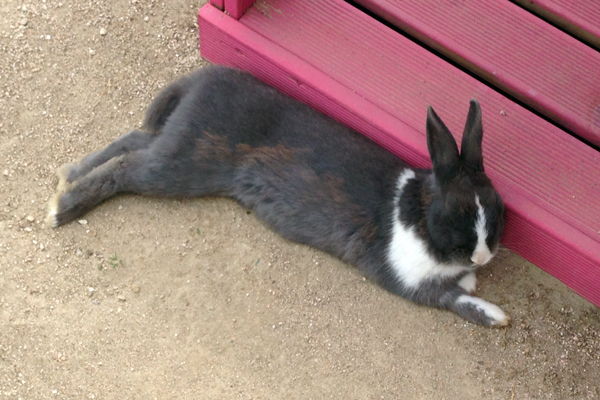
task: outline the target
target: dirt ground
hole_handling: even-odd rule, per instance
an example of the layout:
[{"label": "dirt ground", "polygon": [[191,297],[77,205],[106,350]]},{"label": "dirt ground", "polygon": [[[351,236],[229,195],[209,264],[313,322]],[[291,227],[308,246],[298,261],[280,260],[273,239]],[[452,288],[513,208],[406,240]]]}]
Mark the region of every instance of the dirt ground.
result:
[{"label": "dirt ground", "polygon": [[415,306],[380,289],[353,268],[313,249],[287,242],[265,228],[253,215],[229,200],[215,199],[179,201],[123,196],[106,203],[80,221],[52,231],[44,224],[46,204],[56,185],[55,168],[103,146],[139,124],[154,94],[175,78],[205,64],[198,54],[196,15],[202,1],[88,0],[1,0],[0,11],[0,398],[5,399],[590,399],[600,398],[600,311],[530,263],[507,251],[479,274],[478,295],[503,307],[514,319],[508,329],[486,329],[468,323],[449,313]]}]

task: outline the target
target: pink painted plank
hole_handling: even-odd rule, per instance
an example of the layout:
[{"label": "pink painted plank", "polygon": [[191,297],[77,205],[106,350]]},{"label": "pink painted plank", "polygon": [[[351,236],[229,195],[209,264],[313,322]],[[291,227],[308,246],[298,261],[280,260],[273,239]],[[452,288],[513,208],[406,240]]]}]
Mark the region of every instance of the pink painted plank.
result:
[{"label": "pink painted plank", "polygon": [[244,14],[253,4],[256,0],[225,0],[225,10],[233,19],[239,20]]},{"label": "pink painted plank", "polygon": [[224,10],[224,0],[210,0],[210,4],[222,11]]},{"label": "pink painted plank", "polygon": [[210,0],[210,4],[222,11],[224,11],[228,14],[234,19],[239,20],[243,15],[253,4],[256,0]]},{"label": "pink painted plank", "polygon": [[595,47],[600,50],[600,2],[593,0],[514,0],[515,2],[552,22],[561,27],[575,36]]},{"label": "pink painted plank", "polygon": [[432,104],[458,139],[466,116],[468,100],[474,97],[482,104],[486,133],[484,141],[486,169],[507,204],[507,224],[504,244],[564,282],[588,300],[600,307],[600,154],[552,125],[544,121],[340,0],[290,1],[269,0],[257,2],[238,23],[211,6],[203,7],[199,15],[202,56],[212,61],[248,70],[266,82],[330,115],[371,138],[414,166],[429,166],[424,130],[427,105]]},{"label": "pink painted plank", "polygon": [[356,0],[360,4],[464,66],[485,79],[586,140],[600,147],[600,53],[506,0],[463,0],[459,2],[434,0]]}]

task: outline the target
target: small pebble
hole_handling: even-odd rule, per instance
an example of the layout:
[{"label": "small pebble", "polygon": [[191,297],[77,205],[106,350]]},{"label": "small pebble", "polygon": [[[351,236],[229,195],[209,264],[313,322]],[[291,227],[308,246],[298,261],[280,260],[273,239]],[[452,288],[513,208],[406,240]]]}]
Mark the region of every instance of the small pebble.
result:
[{"label": "small pebble", "polygon": [[26,217],[26,220],[30,222],[33,222],[35,220],[33,216],[30,215]]},{"label": "small pebble", "polygon": [[93,56],[94,54],[95,56],[95,51],[93,49],[89,49],[89,54]]},{"label": "small pebble", "polygon": [[132,285],[131,288],[132,292],[137,293],[139,293],[140,289],[141,288],[137,285]]},{"label": "small pebble", "polygon": [[28,24],[28,20],[25,18],[24,18],[20,20],[19,23],[22,26],[26,26]]},{"label": "small pebble", "polygon": [[77,222],[82,225],[87,225],[88,223],[88,221],[84,219],[82,219]]},{"label": "small pebble", "polygon": [[107,34],[107,30],[105,28],[101,28],[100,30],[100,34],[101,36],[105,36]]},{"label": "small pebble", "polygon": [[77,256],[83,256],[83,252],[79,249],[77,251]]},{"label": "small pebble", "polygon": [[504,110],[501,110],[500,113],[502,116],[506,116],[506,114]]},{"label": "small pebble", "polygon": [[122,302],[126,301],[126,298],[122,295],[118,295],[117,297],[117,301],[118,300]]},{"label": "small pebble", "polygon": [[147,22],[149,21],[149,17],[147,15],[145,18],[144,16],[144,21]]},{"label": "small pebble", "polygon": [[6,168],[3,172],[4,177],[5,176],[8,176],[9,174],[8,170]]}]

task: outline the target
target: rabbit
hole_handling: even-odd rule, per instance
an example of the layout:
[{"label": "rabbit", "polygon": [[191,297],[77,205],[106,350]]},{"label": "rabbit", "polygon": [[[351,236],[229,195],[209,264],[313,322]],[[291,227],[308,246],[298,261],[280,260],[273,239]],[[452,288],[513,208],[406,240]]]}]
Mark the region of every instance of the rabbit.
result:
[{"label": "rabbit", "polygon": [[289,240],[315,247],[353,265],[389,291],[418,304],[449,310],[474,323],[487,326],[506,326],[511,319],[499,307],[472,295],[476,285],[475,269],[490,262],[497,251],[504,226],[504,203],[484,171],[481,143],[483,131],[480,104],[471,100],[460,151],[451,133],[431,107],[427,109],[426,137],[433,170],[411,168],[397,157],[360,134],[263,83],[248,73],[222,66],[208,66],[171,84],[158,95],[149,107],[142,129],[129,132],[100,151],[88,155],[78,163],[65,165],[58,170],[59,185],[49,204],[48,224],[54,227],[73,221],[116,194],[125,192],[151,196],[184,198],[206,196],[230,197],[251,210],[268,226]]}]

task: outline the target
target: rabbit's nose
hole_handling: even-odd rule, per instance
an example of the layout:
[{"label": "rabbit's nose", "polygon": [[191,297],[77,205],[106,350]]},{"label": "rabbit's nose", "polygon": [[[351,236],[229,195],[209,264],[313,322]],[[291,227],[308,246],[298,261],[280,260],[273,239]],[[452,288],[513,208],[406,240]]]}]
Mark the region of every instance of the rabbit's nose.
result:
[{"label": "rabbit's nose", "polygon": [[476,250],[471,258],[471,261],[475,264],[480,266],[484,265],[490,261],[493,256],[488,248],[477,251]]}]

